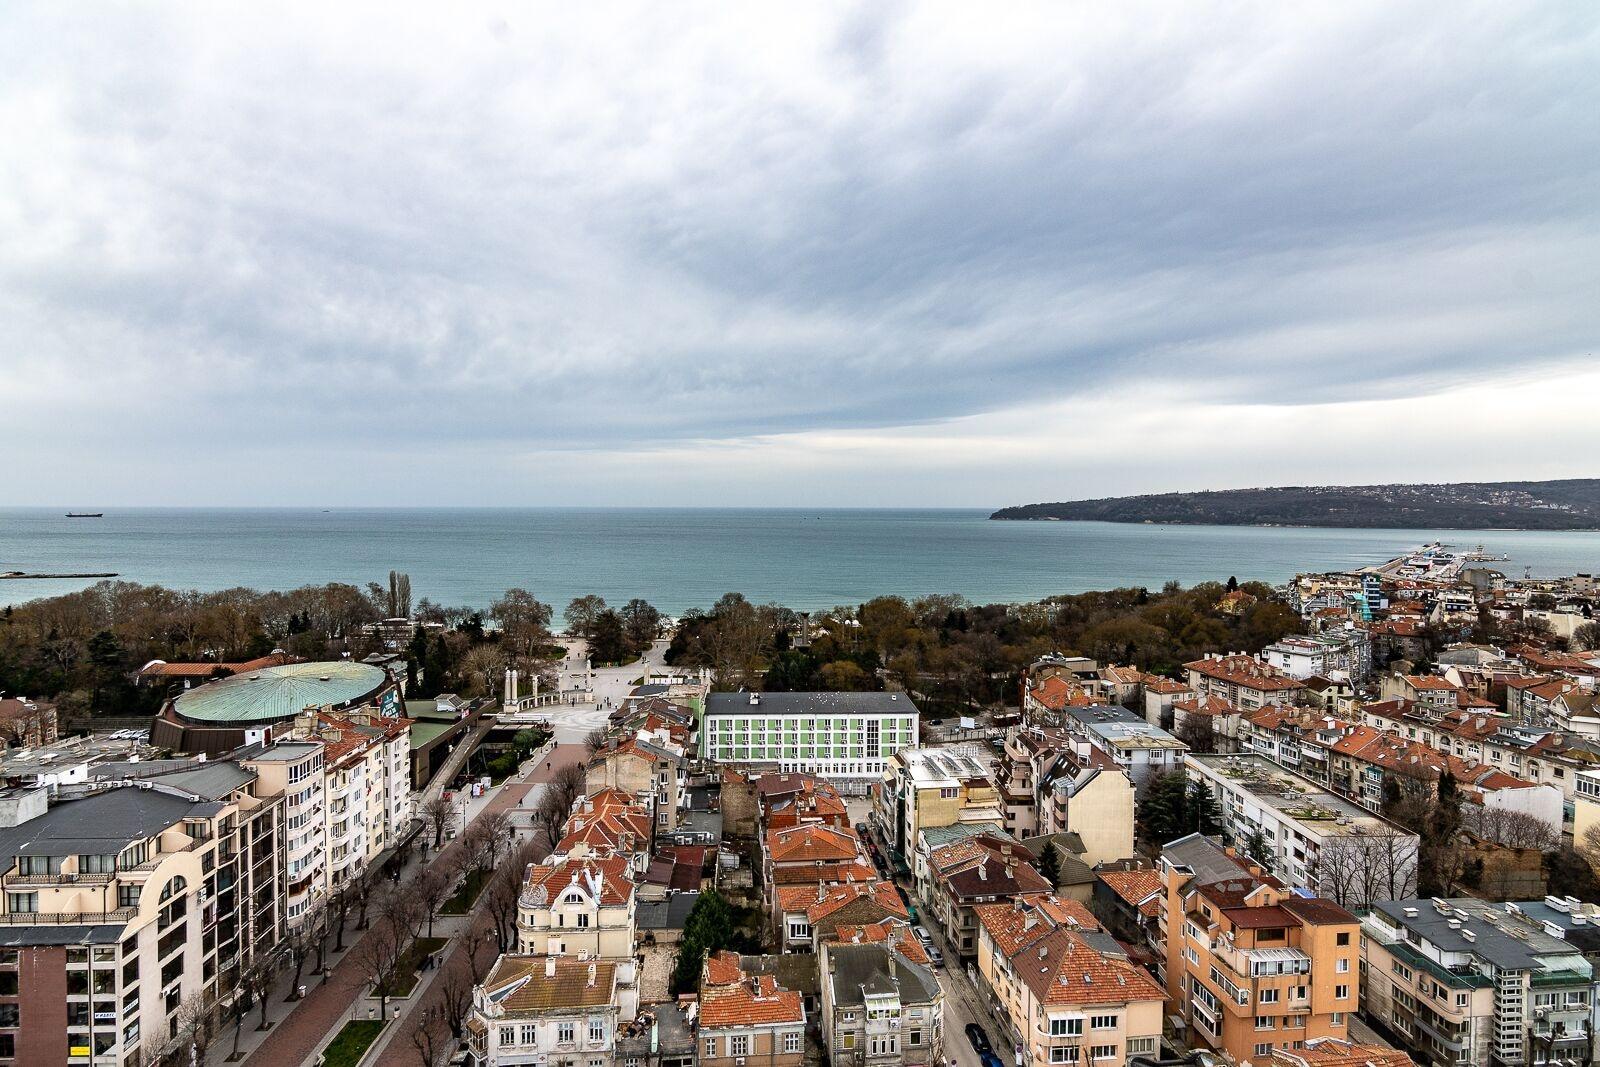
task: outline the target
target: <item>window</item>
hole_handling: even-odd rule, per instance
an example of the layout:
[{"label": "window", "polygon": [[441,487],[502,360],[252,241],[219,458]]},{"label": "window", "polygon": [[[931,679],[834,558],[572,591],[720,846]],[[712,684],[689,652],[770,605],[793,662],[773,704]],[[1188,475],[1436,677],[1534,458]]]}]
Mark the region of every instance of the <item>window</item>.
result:
[{"label": "window", "polygon": [[714,1036],[709,1036],[704,1039],[704,1055],[709,1058],[714,1058],[717,1054],[717,1038]]},{"label": "window", "polygon": [[1336,945],[1341,946],[1348,946],[1350,943],[1350,932],[1341,932],[1336,935]]},{"label": "window", "polygon": [[588,1035],[590,1043],[598,1043],[603,1041],[605,1036],[605,1030],[603,1020],[590,1020],[588,1028]]},{"label": "window", "polygon": [[1349,965],[1351,961],[1347,958],[1341,958],[1336,961],[1336,973],[1348,973],[1350,968]]},{"label": "window", "polygon": [[731,1036],[729,1040],[729,1055],[737,1057],[749,1055],[750,1040],[748,1035],[737,1034]]},{"label": "window", "polygon": [[1276,989],[1265,989],[1260,992],[1259,999],[1259,1003],[1264,1004],[1273,1004],[1278,1003],[1280,990]]},{"label": "window", "polygon": [[1269,1041],[1268,1043],[1259,1043],[1254,1046],[1254,1054],[1259,1057],[1270,1056],[1273,1046]]},{"label": "window", "polygon": [[1117,1025],[1117,1015],[1099,1015],[1091,1017],[1090,1024],[1092,1029],[1099,1030],[1115,1029]]},{"label": "window", "polygon": [[576,925],[580,928],[588,928],[590,916],[586,913],[580,913],[576,918],[577,920]]},{"label": "window", "polygon": [[1343,1025],[1345,1021],[1345,1012],[1332,1012],[1330,1015],[1330,1025],[1335,1026]]},{"label": "window", "polygon": [[1335,999],[1348,999],[1350,986],[1343,984],[1335,986]]},{"label": "window", "polygon": [[1257,1016],[1255,1019],[1255,1030],[1270,1030],[1274,1028],[1273,1019],[1271,1016]]},{"label": "window", "polygon": [[[922,1031],[919,1029],[909,1031],[908,1044],[913,1045],[920,1045],[922,1042]],[[786,1051],[797,1051],[797,1049],[788,1049],[786,1046]]]},{"label": "window", "polygon": [[12,913],[34,913],[38,911],[38,892],[26,892],[24,893],[7,893],[8,911]]},{"label": "window", "polygon": [[789,936],[790,940],[809,939],[811,932],[808,921],[799,921],[791,920],[788,925]]},{"label": "window", "polygon": [[1113,1045],[1096,1045],[1091,1047],[1090,1056],[1091,1060],[1108,1060],[1117,1058],[1117,1046]]},{"label": "window", "polygon": [[1051,1018],[1050,1023],[1050,1036],[1081,1036],[1083,1032],[1084,1020],[1080,1018]]},{"label": "window", "polygon": [[1050,1048],[1049,1055],[1049,1062],[1063,1064],[1075,1064],[1079,1062],[1080,1047],[1075,1045],[1063,1047],[1059,1046]]},{"label": "window", "polygon": [[531,1047],[537,1045],[537,1025],[533,1024],[523,1023],[520,1029],[520,1044]]},{"label": "window", "polygon": [[575,1039],[575,1024],[571,1022],[563,1022],[558,1024],[558,1034],[557,1039],[559,1043],[572,1043]]},{"label": "window", "polygon": [[499,1028],[499,1045],[503,1047],[516,1044],[516,1027],[513,1025],[504,1025]]},{"label": "window", "polygon": [[1131,1055],[1155,1053],[1156,1049],[1156,1039],[1153,1035],[1144,1037],[1131,1037],[1126,1040],[1126,1051]]},{"label": "window", "polygon": [[[784,1052],[791,1053],[799,1052],[801,1048],[801,1035],[799,1031],[785,1033],[784,1038]],[[913,1043],[917,1040],[914,1036]]]}]

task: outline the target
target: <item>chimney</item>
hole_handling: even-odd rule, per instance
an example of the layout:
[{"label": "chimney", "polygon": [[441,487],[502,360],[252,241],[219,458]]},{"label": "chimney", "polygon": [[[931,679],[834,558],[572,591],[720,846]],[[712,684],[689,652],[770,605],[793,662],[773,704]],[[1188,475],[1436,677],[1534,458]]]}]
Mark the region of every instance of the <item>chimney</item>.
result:
[{"label": "chimney", "polygon": [[595,963],[591,962],[588,967],[588,975],[587,986],[592,987],[596,985],[597,967]]},{"label": "chimney", "polygon": [[548,979],[554,979],[556,970],[556,957],[552,955],[547,955],[545,962],[545,977]]}]

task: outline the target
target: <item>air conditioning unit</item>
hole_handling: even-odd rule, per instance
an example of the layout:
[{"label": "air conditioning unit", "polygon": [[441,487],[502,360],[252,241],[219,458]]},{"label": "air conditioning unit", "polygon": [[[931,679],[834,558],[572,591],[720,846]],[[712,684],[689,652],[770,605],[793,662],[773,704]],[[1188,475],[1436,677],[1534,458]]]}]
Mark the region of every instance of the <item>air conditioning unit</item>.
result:
[{"label": "air conditioning unit", "polygon": [[[734,1059],[736,1067],[745,1067],[746,1059],[745,1057],[738,1057]],[[756,701],[752,701],[753,704]]]}]

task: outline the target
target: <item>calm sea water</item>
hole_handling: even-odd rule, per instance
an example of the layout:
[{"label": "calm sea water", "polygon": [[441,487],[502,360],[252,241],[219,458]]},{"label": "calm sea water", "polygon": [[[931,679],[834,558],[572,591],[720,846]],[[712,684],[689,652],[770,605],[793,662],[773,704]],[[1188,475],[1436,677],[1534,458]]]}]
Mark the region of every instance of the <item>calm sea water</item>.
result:
[{"label": "calm sea water", "polygon": [[[0,509],[0,572],[116,572],[127,580],[206,590],[240,586],[283,589],[307,583],[384,581],[390,568],[410,573],[414,597],[483,607],[506,587],[523,586],[559,608],[574,596],[595,592],[614,603],[641,595],[669,613],[709,605],[727,590],[805,610],[854,603],[881,594],[961,593],[978,602],[1018,601],[1094,589],[1239,577],[1281,582],[1297,572],[1376,563],[1431,539],[1510,555],[1506,573],[1563,574],[1600,570],[1600,533],[1478,532],[1151,526],[1096,523],[994,522],[977,510],[573,509],[114,509],[100,519],[67,519],[59,509]],[[83,588],[87,581],[0,581],[0,604]]]}]

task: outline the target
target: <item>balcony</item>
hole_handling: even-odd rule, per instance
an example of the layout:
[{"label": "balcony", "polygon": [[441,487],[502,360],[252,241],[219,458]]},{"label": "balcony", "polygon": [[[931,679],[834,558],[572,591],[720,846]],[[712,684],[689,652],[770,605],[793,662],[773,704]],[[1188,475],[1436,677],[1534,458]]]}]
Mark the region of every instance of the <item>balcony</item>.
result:
[{"label": "balcony", "polygon": [[136,908],[129,907],[99,912],[25,912],[0,914],[0,925],[9,926],[89,925],[117,923],[126,923],[138,913]]},{"label": "balcony", "polygon": [[86,884],[104,884],[114,880],[115,874],[108,873],[64,873],[23,875],[10,873],[0,880],[7,886],[40,886]]}]

